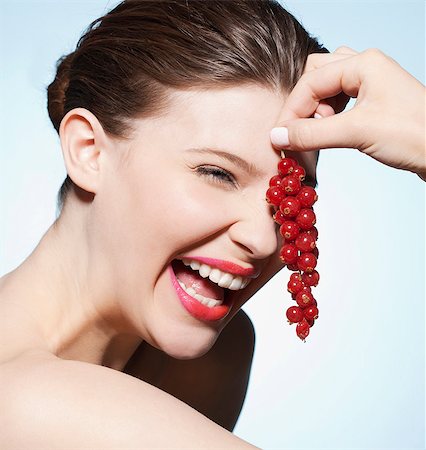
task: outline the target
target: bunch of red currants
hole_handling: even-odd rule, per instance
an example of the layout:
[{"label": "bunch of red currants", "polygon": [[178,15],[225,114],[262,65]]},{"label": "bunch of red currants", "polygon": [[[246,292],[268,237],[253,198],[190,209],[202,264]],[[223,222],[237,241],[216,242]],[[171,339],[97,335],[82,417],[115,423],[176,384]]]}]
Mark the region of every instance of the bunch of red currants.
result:
[{"label": "bunch of red currants", "polygon": [[287,288],[298,306],[291,306],[286,312],[286,316],[290,324],[296,323],[296,335],[305,342],[310,330],[318,316],[317,303],[311,292],[313,286],[317,286],[319,279],[319,275],[315,268],[317,264],[318,252],[316,244],[318,232],[315,226],[316,217],[312,207],[318,198],[315,189],[309,186],[303,186],[302,182],[306,175],[304,168],[293,159],[284,157],[278,164],[278,175],[273,176],[269,182],[269,188],[266,193],[266,200],[275,207],[274,220],[280,227],[280,234],[284,239],[280,254],[280,259],[292,272]]}]

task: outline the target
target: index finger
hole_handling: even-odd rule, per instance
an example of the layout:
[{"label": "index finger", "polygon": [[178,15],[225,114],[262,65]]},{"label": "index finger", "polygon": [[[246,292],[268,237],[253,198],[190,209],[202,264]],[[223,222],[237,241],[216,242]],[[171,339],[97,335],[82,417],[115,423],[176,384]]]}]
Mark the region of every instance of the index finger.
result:
[{"label": "index finger", "polygon": [[348,57],[360,54],[354,50],[346,46],[342,46],[337,48],[334,52],[330,53],[312,53],[308,55],[304,71],[305,72],[311,71],[331,62],[344,59]]},{"label": "index finger", "polygon": [[280,117],[279,122],[302,118],[309,118],[314,114],[321,100],[333,97],[343,93],[352,97],[357,97],[361,81],[357,65],[358,63],[357,56],[348,56],[334,61],[317,68],[304,73],[289,95],[284,104]]}]

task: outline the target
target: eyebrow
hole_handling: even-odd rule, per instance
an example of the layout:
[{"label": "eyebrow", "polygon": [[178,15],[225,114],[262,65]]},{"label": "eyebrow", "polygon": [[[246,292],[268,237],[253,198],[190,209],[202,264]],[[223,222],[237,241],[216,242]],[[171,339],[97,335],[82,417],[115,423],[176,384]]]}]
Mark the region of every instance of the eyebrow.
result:
[{"label": "eyebrow", "polygon": [[259,176],[262,172],[253,164],[248,162],[242,158],[232,153],[230,153],[224,150],[204,147],[200,148],[192,148],[185,150],[192,153],[213,154],[223,159],[228,161],[241,168],[250,175]]}]

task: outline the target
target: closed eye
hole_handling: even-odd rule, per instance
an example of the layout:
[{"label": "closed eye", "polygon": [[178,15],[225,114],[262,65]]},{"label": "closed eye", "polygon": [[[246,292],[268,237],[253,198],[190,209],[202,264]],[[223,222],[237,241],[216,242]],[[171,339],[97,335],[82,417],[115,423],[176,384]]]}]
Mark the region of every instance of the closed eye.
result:
[{"label": "closed eye", "polygon": [[196,168],[196,172],[201,176],[207,177],[211,182],[218,184],[223,184],[227,185],[231,187],[237,187],[237,183],[233,175],[229,172],[221,168],[214,166],[201,166]]}]

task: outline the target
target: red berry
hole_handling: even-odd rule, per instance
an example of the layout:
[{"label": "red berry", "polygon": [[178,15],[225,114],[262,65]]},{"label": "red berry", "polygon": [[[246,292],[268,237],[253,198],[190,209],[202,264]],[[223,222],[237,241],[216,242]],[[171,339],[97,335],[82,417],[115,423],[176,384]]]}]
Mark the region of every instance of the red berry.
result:
[{"label": "red berry", "polygon": [[284,158],[279,161],[278,166],[278,171],[282,176],[286,176],[293,172],[295,165],[296,167],[296,163],[293,159],[289,158]]},{"label": "red berry", "polygon": [[289,196],[285,198],[284,197],[279,206],[280,211],[282,212],[285,217],[289,218],[297,216],[301,208],[300,202],[294,197]]},{"label": "red berry", "polygon": [[308,294],[312,294],[312,290],[311,287],[304,284],[303,285],[302,289],[298,292],[300,292]]},{"label": "red berry", "polygon": [[300,165],[296,165],[294,168],[292,175],[296,176],[302,181],[305,179],[306,173],[305,169],[301,166]]},{"label": "red berry", "polygon": [[317,201],[318,197],[316,192],[315,189],[309,186],[305,186],[300,189],[300,190],[297,195],[297,197],[301,203],[302,207],[312,207],[313,204]]},{"label": "red berry", "polygon": [[310,306],[304,309],[303,310],[304,317],[307,319],[317,319],[318,317],[318,308],[315,306]]},{"label": "red berry", "polygon": [[280,228],[280,234],[284,237],[286,241],[290,242],[295,240],[299,234],[300,230],[300,228],[297,224],[297,223],[291,220],[285,220],[282,224]]},{"label": "red berry", "polygon": [[315,320],[313,319],[307,319],[305,316],[305,318],[311,328],[314,324],[315,322]]},{"label": "red berry", "polygon": [[307,230],[313,227],[313,226],[316,222],[316,218],[315,214],[312,209],[304,208],[302,209],[301,209],[295,220],[298,224],[303,230]]},{"label": "red berry", "polygon": [[313,303],[314,298],[312,294],[307,292],[300,291],[300,292],[296,294],[296,298],[295,299],[298,305],[303,309],[314,304]]},{"label": "red berry", "polygon": [[312,294],[311,286],[316,286],[319,281],[319,274],[315,269],[319,253],[315,243],[318,237],[318,231],[315,226],[316,216],[312,208],[318,197],[314,188],[307,186],[302,186],[301,181],[305,180],[306,170],[291,158],[283,158],[278,164],[278,175],[273,176],[269,181],[269,188],[266,194],[266,200],[276,208],[273,214],[274,221],[280,225],[280,233],[285,239],[280,251],[280,258],[287,267],[293,272],[287,285],[287,289],[298,306],[292,306],[285,312],[289,323],[297,323],[296,332],[300,339],[305,340],[318,315],[317,302]]},{"label": "red berry", "polygon": [[298,257],[298,251],[295,245],[293,244],[284,244],[281,249],[280,254],[280,259],[286,264],[292,264],[296,262]]},{"label": "red berry", "polygon": [[279,186],[272,186],[267,190],[266,194],[266,198],[267,202],[273,205],[278,206],[279,206],[281,202],[284,198],[285,197],[285,193],[281,187]]},{"label": "red berry", "polygon": [[314,270],[310,273],[306,273],[308,272],[303,273],[302,278],[303,283],[308,286],[317,286],[320,278],[319,273],[315,270]]},{"label": "red berry", "polygon": [[290,280],[293,281],[301,281],[302,277],[300,273],[292,273],[290,276]]},{"label": "red berry", "polygon": [[270,179],[269,184],[270,187],[275,186],[279,186],[281,184],[282,178],[281,176],[277,175],[275,175]]},{"label": "red berry", "polygon": [[300,234],[299,234],[295,241],[295,244],[298,249],[302,252],[310,252],[316,246],[314,237],[311,235],[306,233],[302,233]]},{"label": "red berry", "polygon": [[[304,288],[303,288],[296,294],[291,294],[292,299],[297,302],[299,306],[303,309],[307,307],[308,306],[317,306],[317,302],[313,295],[311,291],[305,290],[305,286]],[[297,295],[299,295],[299,303],[297,300]]]},{"label": "red berry", "polygon": [[306,233],[313,235],[315,240],[319,239],[318,238],[318,231],[316,227],[314,226],[312,227],[307,230],[306,229]]},{"label": "red berry", "polygon": [[302,282],[299,273],[299,278],[294,278],[290,277],[290,279],[287,285],[287,290],[292,294],[297,294],[303,287],[304,286]]},{"label": "red berry", "polygon": [[295,195],[300,191],[301,187],[301,183],[298,177],[290,175],[285,177],[284,177],[280,186],[282,187],[287,195]]},{"label": "red berry", "polygon": [[302,309],[300,307],[296,306],[292,306],[287,309],[286,313],[286,317],[287,317],[289,323],[296,323],[301,321],[304,317],[304,313]]},{"label": "red berry", "polygon": [[300,270],[306,272],[312,272],[315,268],[317,264],[317,259],[313,253],[302,253],[297,259],[297,265],[299,269]]},{"label": "red berry", "polygon": [[298,323],[296,327],[296,333],[298,337],[302,340],[305,340],[306,338],[309,334],[309,330],[310,328],[308,322],[305,320],[307,319],[304,319]]},{"label": "red berry", "polygon": [[286,219],[282,212],[279,210],[277,210],[273,216],[274,221],[279,224],[283,224]]}]

